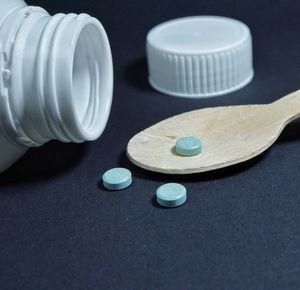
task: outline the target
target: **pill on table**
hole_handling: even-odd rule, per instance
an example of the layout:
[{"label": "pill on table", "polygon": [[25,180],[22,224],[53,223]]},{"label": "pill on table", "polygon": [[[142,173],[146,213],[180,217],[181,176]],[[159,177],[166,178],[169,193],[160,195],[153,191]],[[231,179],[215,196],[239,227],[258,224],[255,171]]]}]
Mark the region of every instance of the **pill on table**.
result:
[{"label": "pill on table", "polygon": [[187,199],[187,193],[186,189],[183,185],[176,183],[169,183],[161,186],[157,189],[156,196],[158,204],[165,207],[176,207],[181,205],[185,203]]},{"label": "pill on table", "polygon": [[183,137],[177,140],[176,145],[176,153],[182,156],[194,156],[200,154],[202,150],[202,143],[200,139],[196,137],[190,136],[186,136],[188,137]]},{"label": "pill on table", "polygon": [[107,171],[103,174],[102,179],[104,187],[110,190],[121,190],[126,188],[130,186],[132,182],[132,175],[131,173],[128,169],[124,168],[114,168]]}]

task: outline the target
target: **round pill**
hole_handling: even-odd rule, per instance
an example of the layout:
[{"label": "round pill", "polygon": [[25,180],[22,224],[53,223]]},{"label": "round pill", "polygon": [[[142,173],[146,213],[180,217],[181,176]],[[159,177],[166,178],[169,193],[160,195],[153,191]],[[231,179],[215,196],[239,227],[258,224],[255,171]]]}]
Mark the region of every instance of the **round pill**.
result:
[{"label": "round pill", "polygon": [[130,186],[132,182],[132,175],[130,171],[128,169],[124,168],[114,168],[105,172],[102,177],[104,187],[110,190],[121,190],[126,188]]},{"label": "round pill", "polygon": [[187,193],[186,189],[183,185],[175,183],[169,183],[161,186],[157,189],[156,196],[158,204],[165,207],[177,207],[185,203],[187,199]]},{"label": "round pill", "polygon": [[176,153],[182,156],[194,156],[200,154],[202,150],[202,143],[200,139],[192,136],[187,136],[189,137],[183,137],[177,140],[176,145]]}]

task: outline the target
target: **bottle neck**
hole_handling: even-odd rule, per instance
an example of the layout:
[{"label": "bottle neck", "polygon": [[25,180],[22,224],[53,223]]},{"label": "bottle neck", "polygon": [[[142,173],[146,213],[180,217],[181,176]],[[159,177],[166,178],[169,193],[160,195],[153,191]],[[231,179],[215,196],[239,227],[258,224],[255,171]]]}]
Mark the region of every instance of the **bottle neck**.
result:
[{"label": "bottle neck", "polygon": [[13,10],[17,8],[24,7],[26,6],[26,3],[22,0],[0,0],[0,21],[5,18],[5,16]]},{"label": "bottle neck", "polygon": [[106,33],[99,21],[85,14],[58,14],[52,17],[44,10],[39,7],[16,7],[5,19],[0,29],[0,70],[3,74],[0,78],[0,121],[3,133],[13,142],[28,146],[39,146],[50,140],[54,139],[66,142],[80,142],[94,140],[100,136],[106,125],[110,111],[112,97],[113,77],[111,53]]}]

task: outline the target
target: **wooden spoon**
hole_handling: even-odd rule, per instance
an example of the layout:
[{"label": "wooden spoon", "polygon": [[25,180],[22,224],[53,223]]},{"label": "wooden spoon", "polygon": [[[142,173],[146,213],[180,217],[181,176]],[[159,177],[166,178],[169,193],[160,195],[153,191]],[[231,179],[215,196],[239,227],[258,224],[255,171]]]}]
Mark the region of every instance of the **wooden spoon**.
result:
[{"label": "wooden spoon", "polygon": [[[151,171],[172,174],[187,174],[203,172],[225,167],[248,160],[258,155],[270,147],[276,140],[284,128],[287,124],[300,116],[300,90],[269,104],[259,105],[248,105],[207,108],[193,111],[175,116],[158,123],[141,132],[132,138],[129,143],[127,149],[127,154],[130,160],[138,166]],[[203,143],[203,149],[201,154],[193,157],[183,157],[178,155],[175,150],[175,144],[177,139],[184,136],[194,136],[200,138]]]}]

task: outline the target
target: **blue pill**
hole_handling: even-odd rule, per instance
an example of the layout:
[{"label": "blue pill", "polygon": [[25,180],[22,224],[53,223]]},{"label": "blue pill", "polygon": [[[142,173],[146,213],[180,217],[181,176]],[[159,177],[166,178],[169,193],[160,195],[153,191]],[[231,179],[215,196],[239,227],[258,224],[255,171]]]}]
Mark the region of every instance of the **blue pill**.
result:
[{"label": "blue pill", "polygon": [[186,136],[188,137],[183,137],[177,140],[176,145],[176,153],[182,156],[195,156],[201,153],[202,151],[202,143],[200,139],[192,136]]},{"label": "blue pill", "polygon": [[128,169],[124,168],[114,168],[105,172],[102,177],[104,187],[110,190],[121,190],[126,188],[130,186],[132,182],[132,175],[130,171]]},{"label": "blue pill", "polygon": [[156,196],[158,204],[165,207],[177,207],[185,203],[187,199],[187,193],[186,189],[183,185],[176,183],[169,183],[161,186],[157,189]]}]

